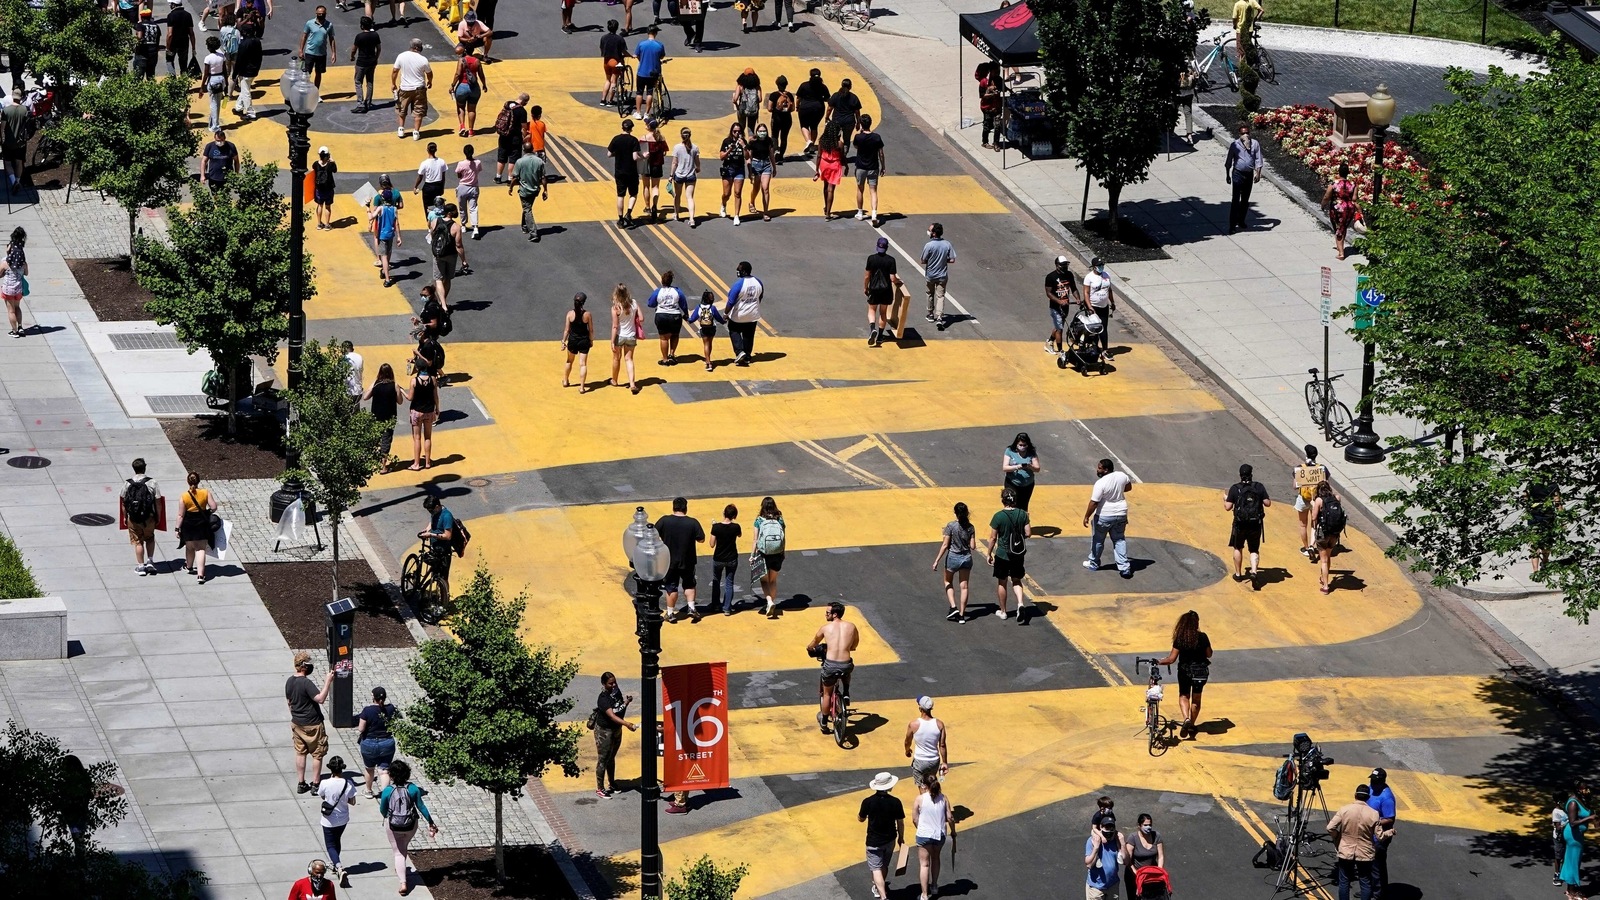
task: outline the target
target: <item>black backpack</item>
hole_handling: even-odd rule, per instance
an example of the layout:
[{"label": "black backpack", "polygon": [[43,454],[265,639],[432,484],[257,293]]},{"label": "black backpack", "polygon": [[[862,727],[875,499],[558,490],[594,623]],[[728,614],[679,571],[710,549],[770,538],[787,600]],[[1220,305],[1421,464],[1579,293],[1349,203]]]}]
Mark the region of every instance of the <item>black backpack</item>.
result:
[{"label": "black backpack", "polygon": [[456,255],[456,243],[453,231],[454,221],[441,218],[435,220],[435,224],[430,233],[430,249],[436,260]]},{"label": "black backpack", "polygon": [[1264,511],[1260,493],[1255,483],[1251,482],[1240,482],[1240,490],[1235,501],[1233,510],[1234,520],[1237,524],[1252,525],[1258,525],[1263,521]]},{"label": "black backpack", "polygon": [[1281,868],[1286,852],[1286,838],[1280,836],[1274,841],[1263,841],[1262,845],[1251,860],[1253,867],[1274,870]]},{"label": "black backpack", "polygon": [[144,523],[156,519],[156,498],[149,486],[150,478],[144,477],[139,480],[128,479],[128,487],[125,491],[122,502],[127,521],[131,523]]},{"label": "black backpack", "polygon": [[1319,532],[1326,537],[1335,537],[1342,533],[1347,523],[1347,516],[1339,500],[1331,495],[1323,499],[1321,508],[1317,518],[1316,525]]},{"label": "black backpack", "polygon": [[457,557],[464,557],[465,551],[471,539],[471,535],[463,520],[456,518],[452,527],[451,547]]},{"label": "black backpack", "polygon": [[1013,510],[1010,519],[1011,528],[1008,533],[1007,548],[1009,558],[1019,558],[1025,556],[1027,539],[1025,532],[1025,522],[1019,522],[1017,514],[1021,510]]}]

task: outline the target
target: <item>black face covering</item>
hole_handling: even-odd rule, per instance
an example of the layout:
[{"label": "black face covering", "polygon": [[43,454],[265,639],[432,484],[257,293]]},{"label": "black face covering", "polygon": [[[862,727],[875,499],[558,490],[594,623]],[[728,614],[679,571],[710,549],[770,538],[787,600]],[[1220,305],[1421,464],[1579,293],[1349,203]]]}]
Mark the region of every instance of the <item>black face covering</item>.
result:
[{"label": "black face covering", "polygon": [[310,885],[312,889],[316,894],[320,894],[324,893],[327,885],[326,879],[324,876],[312,874],[310,877]]}]

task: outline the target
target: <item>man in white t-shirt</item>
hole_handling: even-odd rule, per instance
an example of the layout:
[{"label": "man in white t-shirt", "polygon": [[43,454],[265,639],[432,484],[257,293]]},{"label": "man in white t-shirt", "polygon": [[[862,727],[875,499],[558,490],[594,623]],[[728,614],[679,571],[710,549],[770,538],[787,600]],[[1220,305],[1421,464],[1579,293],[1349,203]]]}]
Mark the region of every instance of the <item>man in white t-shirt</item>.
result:
[{"label": "man in white t-shirt", "polygon": [[364,358],[354,350],[353,342],[344,341],[341,348],[346,360],[350,366],[350,370],[347,376],[347,392],[358,402],[364,391],[363,383],[364,379]]},{"label": "man in white t-shirt", "polygon": [[433,75],[429,61],[422,53],[423,41],[419,38],[411,40],[409,49],[400,53],[394,62],[391,74],[391,84],[396,96],[397,125],[397,136],[403,138],[405,134],[405,123],[408,112],[414,114],[413,140],[420,140],[420,128],[428,109],[427,91],[432,85]]},{"label": "man in white t-shirt", "polygon": [[1096,469],[1097,478],[1083,520],[1084,527],[1093,527],[1089,556],[1082,564],[1091,571],[1098,571],[1107,535],[1112,539],[1115,564],[1123,578],[1132,578],[1131,564],[1127,554],[1125,535],[1129,507],[1124,495],[1134,487],[1131,479],[1124,473],[1116,471],[1112,459],[1100,459]]},{"label": "man in white t-shirt", "polygon": [[1103,362],[1108,351],[1110,318],[1115,309],[1115,303],[1110,277],[1101,258],[1094,257],[1082,283],[1083,289],[1082,305],[1100,317],[1103,326],[1099,336],[1102,358]]}]

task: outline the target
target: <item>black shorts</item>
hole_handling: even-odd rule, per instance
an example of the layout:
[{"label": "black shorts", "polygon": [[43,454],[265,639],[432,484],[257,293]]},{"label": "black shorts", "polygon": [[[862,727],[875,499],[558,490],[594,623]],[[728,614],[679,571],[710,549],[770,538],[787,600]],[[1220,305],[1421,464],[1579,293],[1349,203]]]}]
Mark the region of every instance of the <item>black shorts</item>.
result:
[{"label": "black shorts", "polygon": [[1234,549],[1243,549],[1248,545],[1249,553],[1258,554],[1262,535],[1262,523],[1243,523],[1235,521],[1232,526],[1228,546]]},{"label": "black shorts", "polygon": [[668,593],[676,593],[680,585],[685,589],[694,589],[698,586],[694,566],[670,568],[663,581],[663,590]]},{"label": "black shorts", "polygon": [[1183,672],[1183,667],[1179,666],[1178,681],[1180,695],[1197,698],[1201,696],[1206,682],[1202,681],[1196,682]]},{"label": "black shorts", "polygon": [[659,336],[680,337],[684,318],[680,315],[656,313],[655,318],[655,325]]},{"label": "black shorts", "polygon": [[1018,557],[1004,558],[996,557],[993,562],[993,574],[996,579],[1002,581],[1009,579],[1019,581],[1025,576],[1025,557]]},{"label": "black shorts", "polygon": [[643,95],[647,95],[654,89],[659,76],[655,75],[636,75],[636,89],[639,94]]},{"label": "black shorts", "polygon": [[614,174],[614,179],[617,197],[630,196],[637,197],[639,188],[639,177],[637,173],[630,174]]},{"label": "black shorts", "polygon": [[506,165],[514,164],[522,155],[522,149],[520,139],[514,134],[512,135],[499,137],[497,149],[497,162]]},{"label": "black shorts", "polygon": [[871,305],[889,305],[893,303],[894,295],[893,288],[887,289],[872,289],[868,296],[867,303]]},{"label": "black shorts", "polygon": [[314,55],[306,54],[301,57],[301,68],[307,73],[323,74],[326,70],[327,58],[325,54],[321,55]]},{"label": "black shorts", "polygon": [[766,565],[769,571],[774,572],[780,572],[782,568],[785,556],[784,552],[776,554],[763,554]]},{"label": "black shorts", "polygon": [[819,104],[814,107],[807,105],[801,105],[798,111],[798,119],[801,129],[814,130],[821,121],[825,111],[824,107]]},{"label": "black shorts", "polygon": [[664,174],[664,165],[660,164],[651,165],[647,163],[644,173],[645,177],[656,179],[662,178]]}]

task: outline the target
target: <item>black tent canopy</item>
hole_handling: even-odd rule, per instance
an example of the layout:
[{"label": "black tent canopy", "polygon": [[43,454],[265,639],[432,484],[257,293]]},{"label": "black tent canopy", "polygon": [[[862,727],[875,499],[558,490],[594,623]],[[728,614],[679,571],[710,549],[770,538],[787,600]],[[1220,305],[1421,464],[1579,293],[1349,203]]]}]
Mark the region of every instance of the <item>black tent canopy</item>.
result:
[{"label": "black tent canopy", "polygon": [[1036,20],[1030,7],[1025,2],[1018,2],[1004,8],[984,12],[959,15],[960,39],[970,43],[989,58],[1009,67],[1033,66],[1038,63],[1039,45]]}]

